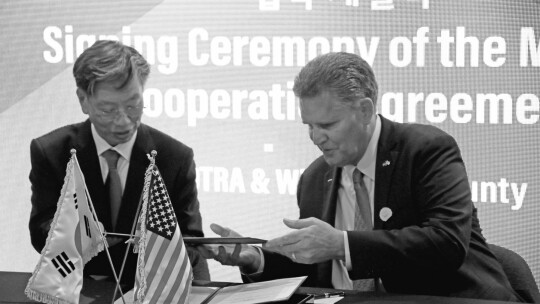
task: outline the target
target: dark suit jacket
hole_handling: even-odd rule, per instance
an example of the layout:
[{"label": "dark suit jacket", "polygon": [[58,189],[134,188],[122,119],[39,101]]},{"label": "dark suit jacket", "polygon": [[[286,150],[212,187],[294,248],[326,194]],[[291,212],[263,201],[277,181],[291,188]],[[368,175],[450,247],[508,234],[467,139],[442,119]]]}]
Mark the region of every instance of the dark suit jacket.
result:
[{"label": "dark suit jacket", "polygon": [[[32,141],[30,146],[32,168],[29,176],[32,186],[32,207],[29,224],[32,245],[39,253],[44,247],[50,225],[54,215],[66,172],[66,168],[72,148],[76,149],[79,163],[85,178],[87,187],[99,220],[107,231],[112,231],[112,227],[107,192],[103,181],[95,144],[91,132],[91,122],[87,121],[62,127]],[[156,163],[164,180],[183,235],[188,236],[203,236],[202,224],[195,180],[195,168],[192,149],[169,136],[142,123],[139,128],[130,159],[130,164],[115,232],[129,234],[131,231],[144,183],[145,170],[149,164],[146,154],[153,150],[157,150]],[[112,275],[105,250],[85,265],[85,274],[99,274]],[[194,270],[195,279],[209,280],[208,264],[194,249],[188,247],[188,251]],[[131,250],[124,270],[123,281],[129,284],[133,283],[137,256]],[[121,243],[109,248],[115,265],[119,269],[124,258],[125,245]]]},{"label": "dark suit jacket", "polygon": [[[457,144],[451,136],[432,126],[394,123],[381,117],[382,125],[376,160],[374,207],[374,231],[348,231],[352,268],[349,274],[352,279],[380,277],[387,292],[507,300],[517,300],[501,267],[487,246],[482,234],[471,198],[466,170]],[[341,169],[329,166],[321,156],[307,168],[299,181],[297,195],[301,218],[316,217],[334,225],[338,189],[340,185]],[[297,264],[280,255],[265,252],[265,267],[261,280],[287,276],[309,275],[305,285],[331,287],[331,261],[312,265]],[[379,213],[383,208],[391,209],[392,216],[384,222]]]}]

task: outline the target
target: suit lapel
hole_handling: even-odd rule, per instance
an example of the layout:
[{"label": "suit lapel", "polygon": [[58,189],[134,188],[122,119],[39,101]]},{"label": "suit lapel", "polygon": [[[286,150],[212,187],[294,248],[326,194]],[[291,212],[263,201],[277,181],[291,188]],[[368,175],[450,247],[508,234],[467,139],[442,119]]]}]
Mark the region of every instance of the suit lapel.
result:
[{"label": "suit lapel", "polygon": [[337,195],[340,184],[341,168],[333,168],[327,171],[324,177],[323,197],[322,216],[322,220],[332,225],[336,224],[335,223],[335,217],[337,201]]},{"label": "suit lapel", "polygon": [[107,231],[111,231],[111,221],[109,205],[104,183],[102,178],[102,174],[95,144],[91,132],[91,124],[89,120],[86,120],[81,126],[74,147],[77,151],[77,158],[84,176],[89,195],[96,212],[98,219],[104,226]]},{"label": "suit lapel", "polygon": [[381,116],[381,132],[378,144],[377,153],[375,175],[374,213],[374,229],[382,229],[384,225],[384,222],[382,218],[385,218],[386,214],[381,214],[381,209],[385,208],[391,210],[392,208],[388,207],[388,202],[389,192],[391,191],[393,174],[396,162],[400,154],[399,151],[394,150],[396,144],[394,138],[395,132],[393,123]]},{"label": "suit lapel", "polygon": [[[325,173],[324,177],[323,196],[323,200],[321,220],[325,221],[333,226],[335,225],[335,220],[337,201],[337,195],[340,184],[341,172],[341,168],[337,168],[333,167]],[[319,282],[324,282],[323,285],[326,286],[331,287],[332,269],[332,261],[328,261],[326,262],[317,264],[318,269],[317,273]]]},{"label": "suit lapel", "polygon": [[131,154],[129,168],[120,210],[120,215],[118,218],[116,229],[118,232],[129,233],[131,232],[140,201],[142,191],[144,184],[145,172],[149,162],[146,154],[150,152],[153,146],[153,143],[149,135],[146,126],[141,124],[139,128],[135,142]]}]

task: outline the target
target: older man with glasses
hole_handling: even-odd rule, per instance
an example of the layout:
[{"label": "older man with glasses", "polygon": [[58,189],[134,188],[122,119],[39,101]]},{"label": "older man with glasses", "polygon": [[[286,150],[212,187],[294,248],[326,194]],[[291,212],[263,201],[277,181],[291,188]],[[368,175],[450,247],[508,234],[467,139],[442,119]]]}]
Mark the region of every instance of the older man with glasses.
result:
[{"label": "older man with glasses", "polygon": [[[76,91],[82,111],[89,117],[86,121],[62,127],[31,141],[31,166],[30,179],[32,186],[32,207],[29,225],[32,244],[37,251],[41,251],[45,244],[50,225],[55,213],[58,199],[60,194],[71,149],[76,149],[79,162],[99,220],[107,232],[130,234],[144,182],[145,170],[148,164],[146,154],[155,149],[158,153],[156,164],[160,170],[171,199],[183,236],[203,236],[202,223],[195,180],[195,166],[192,149],[173,138],[140,122],[143,112],[143,89],[150,72],[149,64],[135,49],[116,41],[103,41],[97,42],[83,52],[74,64],[73,72],[77,87]],[[111,267],[104,251],[85,265],[84,275],[104,275],[112,277]],[[193,269],[195,279],[210,280],[206,260],[201,258],[195,249],[188,247],[188,253]],[[119,237],[108,237],[109,250],[118,274],[124,258],[126,245]],[[133,285],[136,266],[136,255],[130,251],[121,281]]]}]

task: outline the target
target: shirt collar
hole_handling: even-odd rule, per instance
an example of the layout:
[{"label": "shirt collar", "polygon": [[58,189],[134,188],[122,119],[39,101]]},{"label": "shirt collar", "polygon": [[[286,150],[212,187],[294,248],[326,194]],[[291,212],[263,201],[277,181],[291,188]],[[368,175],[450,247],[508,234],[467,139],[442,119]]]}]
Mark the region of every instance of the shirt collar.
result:
[{"label": "shirt collar", "polygon": [[92,136],[94,140],[96,146],[97,154],[100,155],[107,150],[111,149],[117,152],[125,159],[129,161],[132,151],[137,135],[137,130],[134,134],[129,141],[117,145],[113,147],[104,140],[98,133],[93,124],[91,124],[91,128]]},{"label": "shirt collar", "polygon": [[[375,127],[373,133],[366,150],[364,154],[356,166],[363,174],[368,177],[372,180],[375,180],[375,167],[377,152],[378,141],[379,141],[381,130],[381,124],[380,117],[376,114],[376,118]],[[354,170],[355,166],[348,165],[343,168],[344,173],[348,175],[348,176],[352,176],[352,171]]]}]

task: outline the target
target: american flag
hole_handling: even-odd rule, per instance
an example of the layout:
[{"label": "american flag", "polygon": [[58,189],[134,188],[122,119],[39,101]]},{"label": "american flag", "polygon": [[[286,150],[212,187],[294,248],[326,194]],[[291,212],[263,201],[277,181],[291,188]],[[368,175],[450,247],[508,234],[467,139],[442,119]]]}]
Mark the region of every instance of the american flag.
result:
[{"label": "american flag", "polygon": [[192,277],[192,270],[180,230],[169,196],[162,178],[156,166],[151,164],[147,171],[147,176],[145,184],[142,212],[139,221],[141,236],[139,243],[139,254],[136,279],[135,294],[136,303],[187,303],[190,292]]}]

